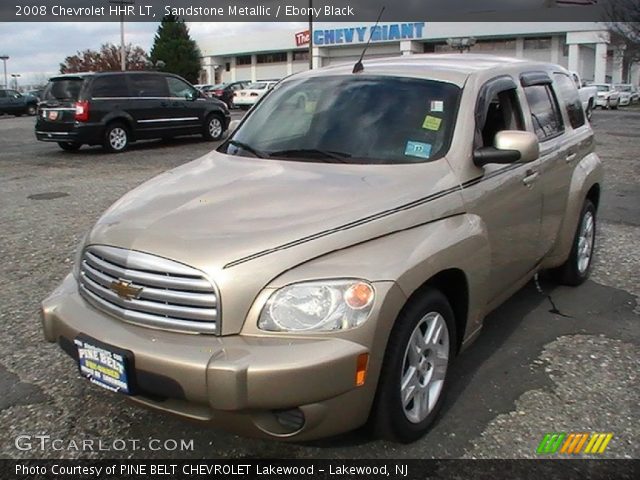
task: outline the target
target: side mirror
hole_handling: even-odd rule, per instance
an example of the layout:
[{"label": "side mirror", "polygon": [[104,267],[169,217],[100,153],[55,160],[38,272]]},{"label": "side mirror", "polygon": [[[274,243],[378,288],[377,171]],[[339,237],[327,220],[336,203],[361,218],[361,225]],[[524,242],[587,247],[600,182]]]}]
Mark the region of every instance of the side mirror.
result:
[{"label": "side mirror", "polygon": [[494,147],[484,147],[476,150],[473,156],[474,164],[481,167],[487,164],[492,164],[527,163],[536,160],[539,155],[539,143],[536,135],[530,132],[513,130],[499,131],[494,137]]},{"label": "side mirror", "polygon": [[193,91],[189,91],[185,96],[187,100],[192,101],[196,100],[199,96],[200,96],[198,91],[196,90],[191,90]]},{"label": "side mirror", "polygon": [[14,98],[21,98],[22,96],[22,94],[18,93],[17,92],[14,96]]}]

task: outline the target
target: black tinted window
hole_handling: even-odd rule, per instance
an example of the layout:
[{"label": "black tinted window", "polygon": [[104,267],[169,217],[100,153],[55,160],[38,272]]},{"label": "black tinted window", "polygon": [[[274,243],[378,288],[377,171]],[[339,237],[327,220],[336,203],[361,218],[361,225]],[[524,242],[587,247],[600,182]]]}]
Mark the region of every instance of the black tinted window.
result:
[{"label": "black tinted window", "polygon": [[131,75],[129,79],[131,84],[132,96],[141,97],[168,97],[169,95],[166,81],[163,76],[157,75],[135,74],[137,75]]},{"label": "black tinted window", "polygon": [[577,128],[585,124],[585,117],[581,101],[577,90],[574,83],[570,77],[564,74],[558,73],[554,75],[558,93],[561,102],[566,109],[569,118],[569,122],[573,128]]},{"label": "black tinted window", "polygon": [[102,98],[125,97],[129,96],[126,79],[125,75],[116,74],[118,75],[111,75],[95,78],[92,85],[92,98]]},{"label": "black tinted window", "polygon": [[555,136],[562,132],[564,128],[556,100],[550,86],[551,85],[535,85],[527,87],[524,89],[531,112],[535,133],[541,141]]},{"label": "black tinted window", "polygon": [[167,77],[167,81],[171,98],[172,97],[187,98],[192,95],[195,95],[193,87],[185,82],[177,78],[173,77]]},{"label": "black tinted window", "polygon": [[5,98],[6,96],[6,91],[4,90],[0,90],[0,98]]},{"label": "black tinted window", "polygon": [[44,95],[44,100],[77,101],[84,81],[82,78],[67,78],[65,79],[55,79],[50,81],[45,90]]}]

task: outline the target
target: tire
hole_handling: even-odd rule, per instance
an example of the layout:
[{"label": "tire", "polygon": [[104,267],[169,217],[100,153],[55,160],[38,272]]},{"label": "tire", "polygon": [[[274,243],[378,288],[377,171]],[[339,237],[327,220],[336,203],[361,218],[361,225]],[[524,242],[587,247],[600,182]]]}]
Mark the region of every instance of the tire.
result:
[{"label": "tire", "polygon": [[555,271],[556,277],[561,284],[572,286],[577,286],[585,282],[589,276],[592,266],[595,247],[596,223],[596,210],[594,205],[591,201],[587,199],[582,208],[578,225],[574,238],[571,252],[569,257],[566,262]]},{"label": "tire", "polygon": [[129,140],[130,136],[128,128],[123,123],[117,122],[109,123],[105,130],[103,142],[103,148],[110,153],[120,153],[125,151],[129,145]]},{"label": "tire", "polygon": [[614,105],[610,105],[610,109],[615,110],[617,110],[619,106],[619,99],[618,101],[615,105],[614,107]]},{"label": "tire", "polygon": [[23,116],[23,113],[16,113],[15,112],[14,117],[19,117]]},{"label": "tire", "polygon": [[206,119],[203,128],[203,137],[208,140],[213,141],[217,141],[221,139],[224,134],[225,130],[224,126],[224,122],[221,116],[217,114],[210,114]]},{"label": "tire", "polygon": [[72,152],[78,151],[81,147],[82,145],[78,143],[72,142],[58,142],[59,147],[63,150],[67,151]]},{"label": "tire", "polygon": [[[443,402],[448,382],[448,370],[455,353],[457,344],[454,314],[447,299],[439,290],[429,289],[406,305],[398,318],[389,338],[370,421],[375,436],[404,443],[415,441],[426,433],[436,418]],[[422,351],[411,353],[412,340],[423,340],[432,325],[439,330],[427,345],[421,344]],[[403,390],[403,383],[407,384]]]},{"label": "tire", "polygon": [[592,117],[593,111],[593,104],[590,100],[589,102],[585,113],[587,119],[590,121]]},{"label": "tire", "polygon": [[239,108],[244,111],[248,111],[250,107],[249,105],[240,105]]},{"label": "tire", "polygon": [[31,116],[35,116],[37,113],[37,106],[35,105],[28,105],[27,108],[27,115]]}]

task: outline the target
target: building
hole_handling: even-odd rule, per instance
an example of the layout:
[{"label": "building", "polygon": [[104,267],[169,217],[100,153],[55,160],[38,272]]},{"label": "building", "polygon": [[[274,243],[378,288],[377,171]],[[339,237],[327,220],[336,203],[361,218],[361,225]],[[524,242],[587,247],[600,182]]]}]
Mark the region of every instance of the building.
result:
[{"label": "building", "polygon": [[[370,35],[372,39],[366,58],[446,52],[458,49],[455,45],[456,39],[472,39],[468,48],[461,46],[458,50],[554,62],[579,73],[583,80],[599,82],[619,82],[630,81],[637,85],[639,78],[639,68],[623,69],[622,54],[612,44],[603,24],[592,22],[497,22],[493,23],[436,22],[432,23],[384,23],[375,28],[370,24],[314,24],[312,58],[314,68],[348,62],[355,63]],[[204,56],[201,83],[225,83],[241,80],[277,79],[309,68],[309,30],[291,30],[283,29],[251,33],[241,36],[211,39],[200,44]]]}]

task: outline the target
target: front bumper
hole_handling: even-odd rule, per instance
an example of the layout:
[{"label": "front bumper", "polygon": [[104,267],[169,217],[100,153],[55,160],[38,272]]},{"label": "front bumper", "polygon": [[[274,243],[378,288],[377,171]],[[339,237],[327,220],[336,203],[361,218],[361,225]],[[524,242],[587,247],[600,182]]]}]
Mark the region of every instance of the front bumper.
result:
[{"label": "front bumper", "polygon": [[[332,435],[356,428],[366,421],[375,390],[375,377],[360,388],[354,384],[358,356],[370,350],[361,344],[341,338],[313,338],[237,335],[223,337],[185,334],[156,330],[125,323],[92,307],[79,296],[75,279],[70,274],[42,305],[42,318],[45,337],[50,342],[56,342],[72,357],[77,357],[73,342],[76,335],[83,334],[118,348],[132,351],[135,356],[135,374],[138,391],[131,399],[146,406],[213,424],[243,435],[282,438],[309,439]],[[305,417],[302,428],[285,427],[280,423],[281,412],[294,412]]]}]

